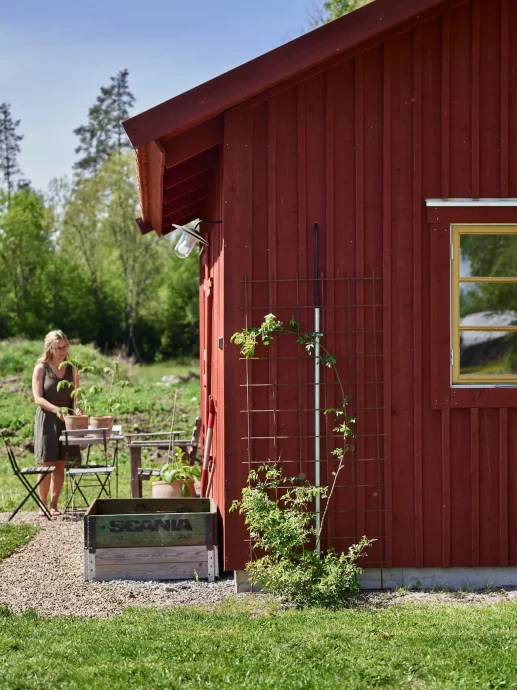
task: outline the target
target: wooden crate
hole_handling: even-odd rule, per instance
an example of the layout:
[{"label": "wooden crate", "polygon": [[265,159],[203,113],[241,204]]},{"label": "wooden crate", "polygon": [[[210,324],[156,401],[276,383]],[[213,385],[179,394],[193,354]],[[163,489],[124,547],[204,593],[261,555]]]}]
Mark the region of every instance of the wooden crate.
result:
[{"label": "wooden crate", "polygon": [[219,575],[217,507],[213,499],[190,498],[168,499],[97,499],[90,507],[84,519],[84,548],[85,579],[91,581],[121,579],[126,580],[161,580],[186,579],[205,578],[212,582]]}]

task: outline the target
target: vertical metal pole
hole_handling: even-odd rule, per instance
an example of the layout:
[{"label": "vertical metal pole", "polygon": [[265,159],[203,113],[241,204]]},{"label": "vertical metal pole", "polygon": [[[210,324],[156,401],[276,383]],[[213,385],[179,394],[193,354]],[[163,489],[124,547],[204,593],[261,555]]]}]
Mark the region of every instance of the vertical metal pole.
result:
[{"label": "vertical metal pole", "polygon": [[[319,336],[316,334],[314,352],[315,362],[314,381],[315,379],[314,396],[314,404],[315,412],[314,427],[315,443],[314,447],[315,457],[315,486],[320,488],[321,484],[320,451],[320,374],[319,361],[320,353]],[[320,329],[319,286],[319,279],[318,275],[319,265],[319,226],[317,222],[314,224],[315,244],[315,269],[314,273],[315,287],[314,332],[319,335]],[[321,498],[317,494],[315,502],[316,553],[321,555],[321,541],[320,537],[321,517]]]}]

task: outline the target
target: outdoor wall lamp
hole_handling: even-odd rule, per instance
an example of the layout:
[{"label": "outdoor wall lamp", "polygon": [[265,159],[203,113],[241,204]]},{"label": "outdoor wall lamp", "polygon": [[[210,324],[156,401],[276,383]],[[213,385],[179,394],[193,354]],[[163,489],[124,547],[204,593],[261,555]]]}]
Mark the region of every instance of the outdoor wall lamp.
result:
[{"label": "outdoor wall lamp", "polygon": [[199,243],[204,246],[208,246],[208,241],[203,238],[197,231],[198,226],[202,223],[214,224],[218,224],[222,223],[222,220],[217,220],[213,221],[200,219],[193,229],[183,226],[171,224],[181,233],[175,247],[175,253],[180,258],[187,258],[190,254],[197,243]]}]

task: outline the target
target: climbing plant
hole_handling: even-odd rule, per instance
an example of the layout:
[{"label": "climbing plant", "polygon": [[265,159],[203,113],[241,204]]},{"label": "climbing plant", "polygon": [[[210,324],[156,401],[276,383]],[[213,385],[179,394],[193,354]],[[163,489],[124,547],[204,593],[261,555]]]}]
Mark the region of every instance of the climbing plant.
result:
[{"label": "climbing plant", "polygon": [[341,407],[325,409],[325,415],[333,415],[336,425],[333,430],[341,436],[343,441],[342,446],[336,448],[332,453],[339,461],[337,470],[333,474],[334,478],[326,508],[321,523],[319,537],[323,526],[329,502],[335,486],[339,472],[342,470],[346,454],[354,449],[352,443],[355,436],[352,426],[356,422],[355,418],[350,418],[347,413],[348,402],[337,366],[337,357],[330,353],[322,341],[323,334],[311,331],[301,331],[298,323],[294,316],[290,319],[288,328],[271,313],[264,317],[264,320],[260,326],[247,328],[233,334],[230,341],[240,346],[240,352],[246,358],[254,357],[257,345],[261,343],[266,347],[270,345],[276,333],[291,334],[296,336],[296,341],[299,345],[304,347],[308,355],[314,355],[317,343],[322,354],[317,355],[317,362],[333,370],[339,386],[341,401]]},{"label": "climbing plant", "polygon": [[[354,437],[352,426],[356,420],[347,415],[348,401],[337,368],[337,359],[322,343],[323,334],[316,332],[301,332],[297,320],[292,318],[287,329],[273,314],[267,314],[260,326],[243,329],[232,336],[231,341],[241,347],[240,352],[246,358],[254,357],[258,344],[269,346],[277,333],[294,335],[298,344],[304,348],[310,356],[315,355],[321,364],[333,369],[338,382],[341,396],[341,407],[325,409],[325,414],[333,414],[335,421],[334,431],[342,437],[342,444],[332,452],[339,460],[331,488],[311,485],[309,481],[296,478],[285,478],[279,465],[274,461],[250,472],[247,485],[242,492],[242,500],[233,502],[232,509],[244,514],[253,547],[265,555],[248,562],[246,569],[252,583],[265,585],[270,591],[300,605],[320,605],[332,608],[342,605],[348,596],[359,590],[358,577],[362,569],[356,563],[373,541],[364,537],[346,553],[337,554],[332,548],[322,555],[310,547],[311,540],[319,544],[329,505],[348,452],[353,450],[352,441]],[[328,499],[318,531],[314,525],[315,514],[311,509],[312,501],[317,497]],[[319,355],[315,354],[317,344]]]}]

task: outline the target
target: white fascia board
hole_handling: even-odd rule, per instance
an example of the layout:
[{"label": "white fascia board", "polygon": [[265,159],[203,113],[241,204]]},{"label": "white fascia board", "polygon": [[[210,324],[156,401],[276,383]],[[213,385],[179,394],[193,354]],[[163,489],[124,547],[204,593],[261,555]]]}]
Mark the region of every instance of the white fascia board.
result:
[{"label": "white fascia board", "polygon": [[426,199],[426,206],[431,207],[517,207],[517,199],[513,198],[501,199],[479,199],[459,198],[457,199]]}]

